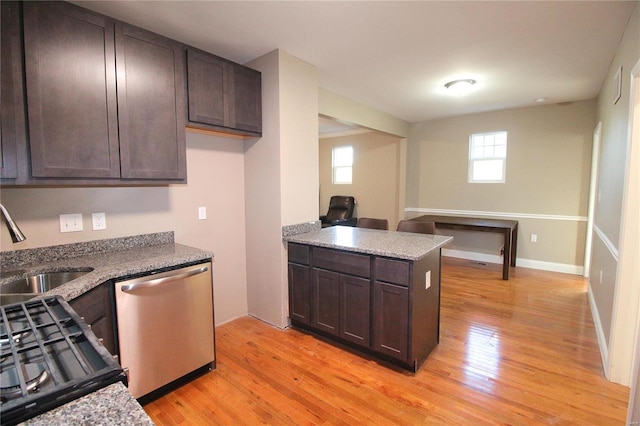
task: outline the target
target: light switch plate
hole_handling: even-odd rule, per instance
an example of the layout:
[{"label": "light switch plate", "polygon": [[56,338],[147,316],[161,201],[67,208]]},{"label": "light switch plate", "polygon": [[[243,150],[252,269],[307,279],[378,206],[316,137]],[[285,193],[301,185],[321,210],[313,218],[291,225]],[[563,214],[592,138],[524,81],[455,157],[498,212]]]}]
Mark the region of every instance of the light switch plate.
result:
[{"label": "light switch plate", "polygon": [[198,218],[199,220],[203,220],[207,218],[207,216],[206,207],[198,207]]},{"label": "light switch plate", "polygon": [[72,232],[76,232],[83,231],[83,224],[82,213],[76,214],[65,214],[59,215],[60,225],[60,233]]}]

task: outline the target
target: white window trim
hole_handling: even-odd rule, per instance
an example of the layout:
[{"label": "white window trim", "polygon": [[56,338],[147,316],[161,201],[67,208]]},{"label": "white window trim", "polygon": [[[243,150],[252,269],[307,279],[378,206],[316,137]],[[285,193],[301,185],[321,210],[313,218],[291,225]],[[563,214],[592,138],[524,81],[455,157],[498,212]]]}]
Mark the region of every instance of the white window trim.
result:
[{"label": "white window trim", "polygon": [[[468,167],[468,183],[506,183],[506,166],[508,147],[508,132],[505,130],[496,131],[483,133],[475,133],[470,135],[469,140]],[[477,158],[473,158],[472,154],[473,142],[474,136],[482,136],[499,134],[504,132],[507,136],[507,141],[505,145],[505,156],[497,156]],[[502,163],[501,179],[493,179],[485,180],[473,179],[474,162],[491,161],[493,160],[500,160]]]},{"label": "white window trim", "polygon": [[[352,184],[353,180],[353,147],[349,145],[343,146],[337,146],[332,148],[332,183],[337,185],[341,185]],[[351,149],[351,160],[349,164],[336,165],[336,150],[342,149],[349,148]],[[337,178],[338,170],[346,170],[347,168],[350,172],[350,181],[338,181]]]}]

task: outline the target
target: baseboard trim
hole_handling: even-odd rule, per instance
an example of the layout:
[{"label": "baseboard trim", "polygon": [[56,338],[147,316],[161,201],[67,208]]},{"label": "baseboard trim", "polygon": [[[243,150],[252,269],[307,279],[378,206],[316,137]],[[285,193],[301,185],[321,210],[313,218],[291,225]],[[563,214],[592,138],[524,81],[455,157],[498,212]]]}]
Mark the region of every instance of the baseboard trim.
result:
[{"label": "baseboard trim", "polygon": [[[584,267],[576,265],[547,262],[521,258],[517,258],[516,261],[517,266],[534,269],[578,275],[582,275]],[[481,262],[497,264],[503,264],[503,260],[502,256],[496,255],[443,248],[442,251],[442,255],[445,256]]]},{"label": "baseboard trim", "polygon": [[588,299],[591,310],[597,339],[600,351],[601,359],[605,376],[610,381],[610,373],[608,360],[609,358],[609,352],[598,310],[592,291],[590,282],[588,285]]},{"label": "baseboard trim", "polygon": [[408,207],[403,210],[406,212],[411,212],[427,214],[442,215],[450,215],[476,217],[491,217],[496,218],[521,219],[559,220],[564,221],[571,221],[586,222],[588,217],[582,216],[560,215],[538,214],[503,212],[477,211],[462,210],[442,209]]}]

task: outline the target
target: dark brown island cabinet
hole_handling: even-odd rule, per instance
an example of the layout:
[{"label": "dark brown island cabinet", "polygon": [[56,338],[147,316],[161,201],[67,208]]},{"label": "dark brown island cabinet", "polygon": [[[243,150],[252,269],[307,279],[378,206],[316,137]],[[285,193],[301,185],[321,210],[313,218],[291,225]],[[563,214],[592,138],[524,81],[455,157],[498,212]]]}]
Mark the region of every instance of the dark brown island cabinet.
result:
[{"label": "dark brown island cabinet", "polygon": [[289,314],[292,326],[317,334],[414,372],[419,368],[439,341],[440,283],[440,251],[438,247],[416,261],[298,243],[288,242]]}]

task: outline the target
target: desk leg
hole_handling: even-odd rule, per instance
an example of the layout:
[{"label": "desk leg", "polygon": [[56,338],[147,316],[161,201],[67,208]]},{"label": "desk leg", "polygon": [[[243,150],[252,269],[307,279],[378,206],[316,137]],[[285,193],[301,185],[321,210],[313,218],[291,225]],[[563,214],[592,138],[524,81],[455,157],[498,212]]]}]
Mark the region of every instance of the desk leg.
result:
[{"label": "desk leg", "polygon": [[512,251],[511,244],[511,231],[512,230],[508,229],[503,232],[504,238],[503,263],[503,280],[509,280],[509,272],[511,261],[511,249]]}]

